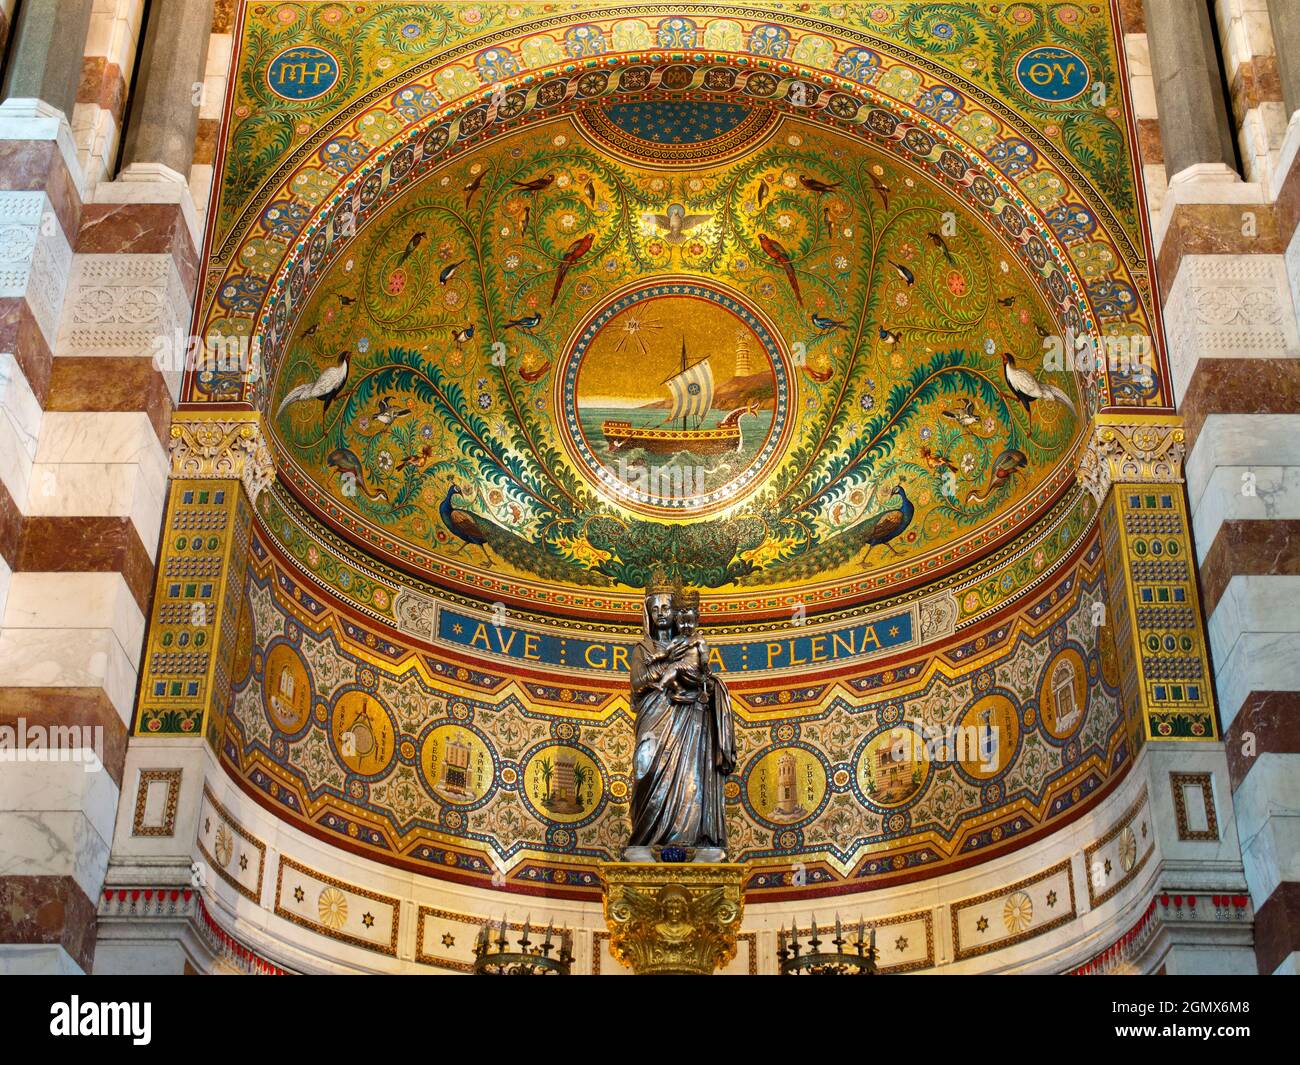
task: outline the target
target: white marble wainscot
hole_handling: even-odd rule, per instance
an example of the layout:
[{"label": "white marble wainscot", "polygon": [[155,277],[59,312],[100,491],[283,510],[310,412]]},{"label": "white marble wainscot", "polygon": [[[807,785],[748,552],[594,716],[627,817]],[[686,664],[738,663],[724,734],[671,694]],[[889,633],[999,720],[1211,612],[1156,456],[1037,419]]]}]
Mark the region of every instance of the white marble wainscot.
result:
[{"label": "white marble wainscot", "polygon": [[52,204],[45,191],[0,191],[0,297],[25,298],[47,343],[52,348],[73,258],[71,246]]},{"label": "white marble wainscot", "polygon": [[[111,882],[124,887],[189,885],[193,877],[192,862],[200,856],[195,844],[201,827],[200,810],[205,800],[203,780],[208,758],[202,737],[168,738],[132,736],[123,771],[123,798],[114,827]],[[175,801],[169,817],[159,819],[154,812],[151,781],[176,779]],[[170,824],[170,832],[162,832],[152,826],[161,821]]]},{"label": "white marble wainscot", "polygon": [[1292,299],[1293,307],[1296,312],[1298,324],[1300,324],[1300,225],[1293,234],[1284,256]]},{"label": "white marble wainscot", "polygon": [[[88,756],[83,760],[0,760],[0,837],[5,841],[0,851],[0,876],[70,876],[88,897],[95,899],[102,885],[107,866],[119,791],[108,771]],[[27,751],[28,758],[36,758],[37,752]]]},{"label": "white marble wainscot", "polygon": [[9,588],[13,577],[13,572],[8,563],[1,555],[0,558],[0,617],[2,617],[6,606]]},{"label": "white marble wainscot", "polygon": [[57,355],[88,356],[139,356],[151,351],[158,336],[171,340],[174,330],[188,327],[189,297],[172,254],[94,254],[79,254],[74,257],[63,319],[58,334]]},{"label": "white marble wainscot", "polygon": [[1300,356],[1300,335],[1285,262],[1281,255],[1187,255],[1183,257],[1165,303],[1165,316],[1175,396],[1182,398],[1200,358],[1259,358]]},{"label": "white marble wainscot", "polygon": [[1300,881],[1300,774],[1297,770],[1299,758],[1294,754],[1264,753],[1259,755],[1233,796],[1237,822],[1242,841],[1242,854],[1253,902],[1257,908],[1265,903],[1282,881]]},{"label": "white marble wainscot", "polygon": [[1272,520],[1300,518],[1300,465],[1276,465],[1276,457],[1270,465],[1254,464],[1239,466],[1218,465],[1207,477],[1204,490],[1195,504],[1192,522],[1199,563],[1203,560],[1224,521],[1236,519]]},{"label": "white marble wainscot", "polygon": [[145,618],[126,581],[119,572],[24,572],[14,574],[10,584],[6,608],[1,616],[4,630],[52,629],[64,631],[75,642],[83,630],[102,630],[111,633],[129,662],[137,662],[143,645]]},{"label": "white marble wainscot", "polygon": [[[204,84],[199,116],[201,120],[221,121],[233,50],[233,35],[229,33],[213,33],[209,40],[204,77]],[[210,163],[196,163],[191,166],[188,183],[201,225],[209,205],[215,169]]]},{"label": "white marble wainscot", "polygon": [[120,172],[115,180],[102,182],[94,189],[93,203],[137,204],[178,204],[195,248],[201,246],[202,224],[186,178],[160,163],[132,163]]},{"label": "white marble wainscot", "polygon": [[[1226,513],[1224,495],[1256,499],[1261,509],[1237,516],[1274,517],[1269,508],[1276,505],[1273,479],[1260,477],[1262,468],[1300,467],[1300,412],[1293,414],[1210,414],[1205,419],[1184,465],[1189,500],[1193,515],[1199,515],[1208,502],[1210,509],[1196,528],[1201,560],[1212,544],[1213,536]],[[1212,479],[1217,475],[1217,496],[1206,495]],[[1211,536],[1207,542],[1199,539],[1206,535]],[[1219,470],[1229,471],[1225,478]]]},{"label": "white marble wainscot", "polygon": [[86,196],[86,182],[77,157],[77,149],[68,118],[61,111],[40,99],[12,97],[0,103],[0,140],[21,141],[53,141],[60,154],[79,197],[84,203]]},{"label": "white marble wainscot", "polygon": [[86,975],[61,944],[5,944],[0,953],[0,976],[77,976]]},{"label": "white marble wainscot", "polygon": [[[1276,53],[1265,0],[1216,0],[1215,14],[1228,84],[1232,84],[1242,66],[1248,63],[1259,64]],[[1248,181],[1267,182],[1273,175],[1287,125],[1285,106],[1281,101],[1262,101],[1239,117],[1238,141],[1245,175]]]},{"label": "white marble wainscot", "polygon": [[102,688],[124,722],[130,722],[133,713],[136,682],[136,660],[128,657],[111,628],[73,630],[41,628],[32,629],[6,628],[0,633],[0,687],[75,688]]},{"label": "white marble wainscot", "polygon": [[174,257],[169,254],[95,254],[75,255],[54,355],[88,357],[154,357],[168,382],[174,398],[178,397],[183,355],[186,351],[190,317],[190,297]]},{"label": "white marble wainscot", "polygon": [[[1192,508],[1192,526],[1198,561],[1203,562],[1226,520],[1268,521],[1300,518],[1300,414],[1209,415],[1186,463],[1187,486]],[[1280,575],[1234,575],[1208,621],[1222,727],[1229,728],[1246,697],[1256,690],[1295,690],[1300,683],[1300,673],[1295,664],[1300,654],[1300,602],[1294,594],[1297,578]]]},{"label": "white marble wainscot", "polygon": [[123,577],[117,572],[18,572],[11,576],[0,629],[0,685],[17,687],[68,688],[102,687],[125,723],[131,719],[138,665],[145,631],[145,618]]},{"label": "white marble wainscot", "polygon": [[1148,163],[1142,165],[1142,175],[1150,214],[1155,215],[1162,209],[1168,188],[1166,169],[1162,163]]},{"label": "white marble wainscot", "polygon": [[1157,104],[1150,61],[1147,33],[1125,33],[1124,38],[1124,47],[1128,68],[1129,82],[1134,110],[1134,117],[1140,120],[1156,119],[1157,115]]},{"label": "white marble wainscot", "polygon": [[[116,66],[125,82],[129,87],[139,42],[139,35],[144,4],[143,0],[115,0],[109,3],[96,3],[92,11],[84,54],[88,58],[102,57],[108,66]],[[80,163],[91,184],[103,180],[115,162],[121,130],[113,113],[96,102],[79,102],[74,105],[71,125]]]},{"label": "white marble wainscot", "polygon": [[[1259,575],[1234,575],[1228,583],[1207,623],[1213,662],[1227,667],[1243,639],[1249,642],[1300,632],[1300,575],[1263,574]],[[1300,685],[1300,668],[1296,668],[1293,683],[1282,690],[1291,690]],[[1280,690],[1275,688],[1262,689],[1256,684],[1242,691],[1247,695],[1250,690]],[[1220,684],[1228,681],[1226,673]]]},{"label": "white marble wainscot", "polygon": [[[1151,815],[1164,870],[1163,888],[1213,894],[1241,893],[1244,887],[1241,858],[1241,843],[1233,816],[1233,798],[1224,744],[1210,741],[1181,741],[1149,744],[1143,756],[1150,781]],[[1179,780],[1202,778],[1200,805],[1192,805],[1190,791],[1183,787],[1184,816],[1178,816]],[[1203,796],[1208,788],[1208,804]],[[1208,832],[1213,822],[1213,838]]]},{"label": "white marble wainscot", "polygon": [[129,516],[150,556],[155,555],[163,511],[168,471],[168,458],[145,412],[46,412],[43,418],[27,505],[28,514],[58,516]]},{"label": "white marble wainscot", "polygon": [[19,507],[27,499],[32,469],[36,454],[42,416],[41,407],[13,353],[0,353],[0,479]]},{"label": "white marble wainscot", "polygon": [[[224,928],[261,955],[290,970],[309,972],[464,972],[475,928],[486,918],[572,928],[576,972],[611,971],[600,903],[528,896],[459,884],[394,868],[341,850],[280,820],[240,789],[198,740],[181,753],[162,740],[142,748],[137,738],[128,753],[126,797],[118,823],[109,880],[145,884],[151,874],[173,884],[187,882],[188,862],[220,861],[225,874],[207,875],[203,892],[208,909]],[[944,876],[860,894],[772,903],[750,902],[746,907],[743,951],[729,971],[750,971],[750,949],[757,972],[776,972],[778,930],[814,918],[824,927],[836,918],[877,924],[883,964],[939,972],[1063,972],[1087,960],[1127,931],[1161,890],[1245,890],[1232,831],[1194,851],[1174,846],[1167,760],[1144,751],[1126,775],[1099,805],[1056,832],[1009,854]],[[184,760],[187,774],[174,835],[169,839],[131,837],[129,830],[133,783],[145,758],[155,767]],[[987,895],[1000,928],[1010,919],[1017,926],[993,949],[956,958],[952,913]],[[1170,745],[1168,759],[1213,773],[1220,823],[1232,823],[1221,744]],[[1245,947],[1210,930],[1206,942],[1215,950],[1254,961]],[[1150,954],[1143,962],[1152,968],[1177,954],[1181,941],[1162,932],[1160,955]],[[1090,892],[1085,857],[1090,852],[1101,866],[1110,857],[1113,872],[1102,872]],[[1177,955],[1183,968],[1195,970],[1201,956]],[[204,785],[189,775],[201,763]],[[125,927],[113,935],[131,938]]]}]

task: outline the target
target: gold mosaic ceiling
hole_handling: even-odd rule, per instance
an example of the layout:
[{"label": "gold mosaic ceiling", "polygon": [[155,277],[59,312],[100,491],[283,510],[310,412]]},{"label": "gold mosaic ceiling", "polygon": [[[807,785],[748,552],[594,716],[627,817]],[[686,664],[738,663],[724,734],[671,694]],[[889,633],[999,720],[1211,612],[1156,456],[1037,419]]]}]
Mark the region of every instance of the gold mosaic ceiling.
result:
[{"label": "gold mosaic ceiling", "polygon": [[[278,4],[245,11],[243,62],[263,75],[244,78],[233,107],[206,320],[212,332],[255,331],[265,357],[252,381],[195,375],[192,397],[225,402],[245,394],[271,417],[286,508],[399,571],[481,598],[596,597],[624,611],[656,568],[723,598],[849,603],[948,574],[1008,542],[1069,493],[1089,412],[1099,404],[1160,402],[1159,374],[1137,382],[1043,365],[1051,339],[1071,331],[1122,334],[1149,330],[1131,175],[1102,150],[1124,145],[1127,115],[1081,94],[1115,59],[1097,40],[1106,12],[1072,5],[955,5],[947,18],[897,5],[839,15],[840,28],[779,9],[638,17],[636,11],[550,19],[543,8],[457,7],[436,27],[426,6]],[[298,112],[291,165],[254,195],[244,160],[256,149],[275,154],[277,115]],[[1029,45],[1054,36],[1071,45],[1046,58]]]}]

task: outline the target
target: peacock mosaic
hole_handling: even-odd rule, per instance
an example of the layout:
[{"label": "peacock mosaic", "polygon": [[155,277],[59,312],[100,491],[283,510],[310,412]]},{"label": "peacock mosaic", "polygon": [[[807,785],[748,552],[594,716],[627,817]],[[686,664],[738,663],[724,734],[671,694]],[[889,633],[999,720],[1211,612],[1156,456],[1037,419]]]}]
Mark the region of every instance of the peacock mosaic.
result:
[{"label": "peacock mosaic", "polygon": [[[442,20],[413,5],[282,5],[246,10],[242,77],[229,116],[230,159],[215,219],[205,327],[210,334],[257,335],[261,357],[248,378],[211,371],[191,375],[192,398],[249,399],[271,414],[284,481],[310,511],[371,551],[462,588],[489,586],[488,570],[536,585],[636,589],[656,563],[705,588],[838,587],[848,580],[1013,534],[1068,489],[1088,413],[1101,403],[1161,403],[1161,376],[1154,363],[1133,376],[1046,368],[1044,347],[1061,334],[1149,335],[1151,326],[1122,107],[1109,12],[1095,5],[883,5],[869,9],[772,8],[773,23],[688,14],[649,21],[592,10],[592,21],[558,28],[544,10],[500,5],[449,8]],[[305,101],[270,92],[275,77],[252,75],[290,36],[302,46],[305,34],[335,61],[319,60],[330,89]],[[271,187],[252,190],[237,158],[294,160]],[[1053,56],[1019,44],[1046,35],[1061,40]],[[326,102],[347,97],[359,102],[334,116]]]}]

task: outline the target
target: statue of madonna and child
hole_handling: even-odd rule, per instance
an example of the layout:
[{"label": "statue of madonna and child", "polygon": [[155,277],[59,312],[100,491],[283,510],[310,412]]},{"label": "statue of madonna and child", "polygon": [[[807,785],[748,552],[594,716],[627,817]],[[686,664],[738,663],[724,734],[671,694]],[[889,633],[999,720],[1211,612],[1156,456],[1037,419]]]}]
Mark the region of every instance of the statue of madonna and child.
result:
[{"label": "statue of madonna and child", "polygon": [[636,725],[631,808],[632,829],[624,861],[655,862],[658,852],[693,852],[693,862],[723,862],[727,856],[723,785],[736,766],[736,741],[730,698],[725,682],[709,668],[709,648],[698,630],[700,603],[698,592],[657,582],[648,587],[644,602],[645,636],[635,648],[631,660],[631,699]]}]

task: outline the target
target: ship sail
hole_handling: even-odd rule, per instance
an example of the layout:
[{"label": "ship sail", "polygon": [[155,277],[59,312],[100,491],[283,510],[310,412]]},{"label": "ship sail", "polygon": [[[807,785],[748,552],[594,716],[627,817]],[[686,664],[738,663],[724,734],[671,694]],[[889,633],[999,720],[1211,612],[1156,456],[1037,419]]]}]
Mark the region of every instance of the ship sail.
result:
[{"label": "ship sail", "polygon": [[665,383],[670,391],[673,403],[672,411],[666,421],[671,422],[691,416],[702,421],[712,408],[714,392],[714,381],[708,358],[705,357],[668,379]]}]

